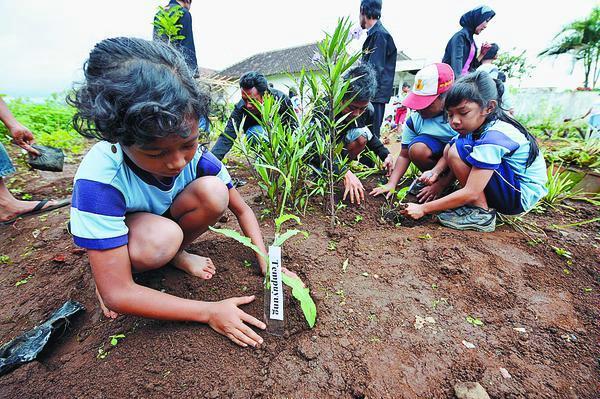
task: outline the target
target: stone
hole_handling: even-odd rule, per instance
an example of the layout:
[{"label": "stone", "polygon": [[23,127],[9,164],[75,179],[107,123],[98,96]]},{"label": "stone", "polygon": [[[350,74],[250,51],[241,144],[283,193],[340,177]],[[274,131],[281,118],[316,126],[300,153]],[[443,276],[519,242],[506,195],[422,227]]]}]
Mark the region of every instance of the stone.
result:
[{"label": "stone", "polygon": [[454,390],[455,394],[458,399],[490,399],[490,397],[484,388],[477,382],[461,382],[454,385]]}]

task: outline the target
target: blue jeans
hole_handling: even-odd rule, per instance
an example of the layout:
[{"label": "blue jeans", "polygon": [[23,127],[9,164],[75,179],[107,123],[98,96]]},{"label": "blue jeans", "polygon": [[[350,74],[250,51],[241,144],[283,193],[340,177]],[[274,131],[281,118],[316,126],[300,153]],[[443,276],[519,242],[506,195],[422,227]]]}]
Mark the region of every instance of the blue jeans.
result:
[{"label": "blue jeans", "polygon": [[0,177],[2,177],[6,176],[15,172],[15,169],[3,145],[0,142]]}]

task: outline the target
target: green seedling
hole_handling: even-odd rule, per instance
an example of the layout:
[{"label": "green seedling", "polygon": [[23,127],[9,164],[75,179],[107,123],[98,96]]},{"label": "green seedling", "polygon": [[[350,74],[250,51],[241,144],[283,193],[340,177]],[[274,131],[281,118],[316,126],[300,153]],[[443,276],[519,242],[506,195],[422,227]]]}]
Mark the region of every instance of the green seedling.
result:
[{"label": "green seedling", "polygon": [[9,256],[7,255],[0,255],[0,264],[11,264],[12,262]]},{"label": "green seedling", "polygon": [[478,318],[475,318],[471,316],[467,316],[466,319],[467,322],[472,325],[478,327],[484,326],[484,322]]},{"label": "green seedling", "polygon": [[110,351],[105,351],[101,346],[99,349],[98,347],[98,351],[97,358],[100,359],[104,359],[108,356],[109,352]]},{"label": "green seedling", "polygon": [[571,271],[565,268],[564,270],[563,268],[563,273],[568,276],[569,275],[571,274]]},{"label": "green seedling", "polygon": [[553,246],[552,248],[557,255],[570,259],[572,258],[572,253],[565,249]]},{"label": "green seedling", "polygon": [[333,240],[330,240],[328,243],[327,249],[331,251],[335,251],[337,248],[337,242]]},{"label": "green seedling", "polygon": [[368,316],[368,320],[371,322],[375,322],[377,319],[377,318],[376,314],[373,314],[373,313]]},{"label": "green seedling", "polygon": [[346,259],[343,263],[342,265],[342,269],[343,273],[346,273],[347,271],[347,269],[349,265],[349,260],[347,257]]},{"label": "green seedling", "polygon": [[33,199],[33,196],[31,194],[27,193],[25,194],[23,194],[22,197],[23,200],[29,200]]},{"label": "green seedling", "polygon": [[360,215],[356,215],[354,219],[354,223],[356,224],[360,223],[363,219],[364,218]]},{"label": "green seedling", "polygon": [[375,336],[373,336],[370,340],[371,343],[380,343],[381,341],[381,339],[379,337]]},{"label": "green seedling", "polygon": [[527,244],[533,247],[534,246],[536,246],[544,242],[544,240],[540,238],[534,238],[532,239],[527,241]]},{"label": "green seedling", "polygon": [[25,278],[16,282],[15,285],[15,287],[18,287],[29,282],[29,281],[33,276],[34,275],[30,275]]},{"label": "green seedling", "polygon": [[247,260],[244,260],[243,262],[243,266],[246,268],[251,268],[252,266],[252,265],[251,261]]},{"label": "green seedling", "polygon": [[590,293],[594,290],[591,288],[585,288],[583,289],[584,293],[588,294],[586,293]]},{"label": "green seedling", "polygon": [[432,239],[432,236],[428,233],[421,235],[418,236],[419,239],[428,240]]},{"label": "green seedling", "polygon": [[432,289],[435,290],[438,288],[438,285],[434,283],[432,283],[431,286]]},{"label": "green seedling", "polygon": [[340,297],[340,305],[345,305],[346,300],[345,295],[345,293],[343,289],[339,289],[334,293]]},{"label": "green seedling", "polygon": [[435,299],[432,303],[432,309],[435,311],[440,304],[440,303],[444,303],[444,304],[448,305],[447,298],[441,298],[439,299]]},{"label": "green seedling", "polygon": [[399,203],[403,203],[402,202],[408,193],[410,187],[405,187],[403,188],[402,188],[396,192],[396,198]]},{"label": "green seedling", "polygon": [[[282,272],[282,282],[292,289],[292,296],[300,302],[301,309],[310,328],[314,327],[317,313],[315,303],[310,295],[310,291],[299,278],[293,278]],[[308,238],[308,233],[303,231],[292,229],[280,234],[282,224],[289,220],[293,220],[300,224],[300,219],[294,215],[283,214],[275,220],[275,236],[273,246],[281,246],[289,239],[299,234],[301,234]],[[262,252],[257,246],[252,243],[251,239],[238,233],[237,231],[229,229],[219,229],[208,227],[214,232],[233,239],[245,246],[253,250],[269,264],[268,255]],[[269,287],[269,273],[265,277],[265,287]]]},{"label": "green seedling", "polygon": [[118,343],[120,339],[124,339],[126,335],[122,334],[115,334],[117,335],[113,335],[109,336],[110,340],[110,344],[115,347]]}]

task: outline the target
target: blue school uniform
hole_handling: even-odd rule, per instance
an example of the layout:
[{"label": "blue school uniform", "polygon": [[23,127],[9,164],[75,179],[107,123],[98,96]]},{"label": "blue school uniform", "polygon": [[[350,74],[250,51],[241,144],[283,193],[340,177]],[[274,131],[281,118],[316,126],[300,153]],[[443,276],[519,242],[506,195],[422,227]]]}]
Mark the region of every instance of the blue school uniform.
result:
[{"label": "blue school uniform", "polygon": [[469,165],[483,169],[493,169],[494,173],[484,191],[489,206],[504,214],[512,215],[528,211],[543,197],[547,194],[547,176],[546,165],[541,151],[531,165],[527,167],[526,165],[529,154],[530,144],[526,137],[515,127],[509,123],[497,120],[487,124],[478,138],[474,138],[472,133],[465,136],[457,136],[450,144],[455,144],[460,158]]},{"label": "blue school uniform", "polygon": [[133,163],[126,155],[118,144],[113,145],[107,142],[99,142],[91,148],[84,158],[75,176],[71,210],[70,229],[76,245],[90,249],[101,250],[119,247],[128,244],[128,229],[125,223],[125,215],[135,212],[146,212],[158,215],[165,215],[176,197],[186,186],[196,179],[203,176],[218,176],[228,188],[232,188],[231,179],[226,169],[214,155],[199,146],[196,154],[179,175],[167,181],[159,180]]},{"label": "blue school uniform", "polygon": [[416,143],[424,143],[432,151],[434,158],[440,158],[443,154],[446,144],[452,140],[456,136],[457,132],[452,129],[445,119],[443,113],[433,118],[424,119],[417,112],[413,112],[410,117],[406,121],[402,131],[402,139],[401,143],[403,148],[409,148]]}]

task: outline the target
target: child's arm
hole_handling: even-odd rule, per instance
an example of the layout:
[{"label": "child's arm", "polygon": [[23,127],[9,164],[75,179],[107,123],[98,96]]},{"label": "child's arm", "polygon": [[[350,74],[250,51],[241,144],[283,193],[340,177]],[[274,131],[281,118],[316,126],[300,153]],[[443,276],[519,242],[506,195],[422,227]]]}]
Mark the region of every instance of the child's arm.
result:
[{"label": "child's arm", "polygon": [[444,173],[448,167],[447,162],[446,155],[449,150],[450,146],[447,144],[444,151],[444,156],[440,157],[440,158],[434,167],[429,171],[424,171],[419,178],[420,181],[427,185],[431,185],[437,181],[440,175]]},{"label": "child's arm", "polygon": [[[265,255],[267,252],[259,225],[255,215],[251,208],[246,203],[236,189],[233,188],[229,190],[229,209],[234,213],[245,236],[249,237],[254,245],[256,245]],[[257,258],[261,272],[264,276],[267,268],[267,264],[263,257],[257,254]]]},{"label": "child's arm", "polygon": [[445,210],[452,209],[471,203],[477,199],[484,190],[494,172],[494,169],[481,169],[473,166],[467,180],[465,187],[457,191],[439,199],[423,204],[419,204],[409,203],[407,208],[402,212],[414,219],[419,219],[425,215]]},{"label": "child's arm", "polygon": [[386,198],[388,198],[406,172],[410,164],[410,160],[408,154],[408,148],[402,148],[399,156],[395,163],[394,168],[387,184],[383,186],[374,188],[370,193],[373,197],[381,194],[387,193]]},{"label": "child's arm", "polygon": [[254,296],[231,298],[218,302],[205,302],[181,298],[139,285],[133,281],[130,260],[127,246],[105,250],[87,250],[95,282],[98,290],[106,307],[115,312],[156,319],[180,321],[194,321],[208,324],[216,331],[226,336],[239,345],[243,346],[261,344],[263,339],[244,323],[250,324],[262,329],[266,328],[265,324],[237,307],[254,300]]}]

